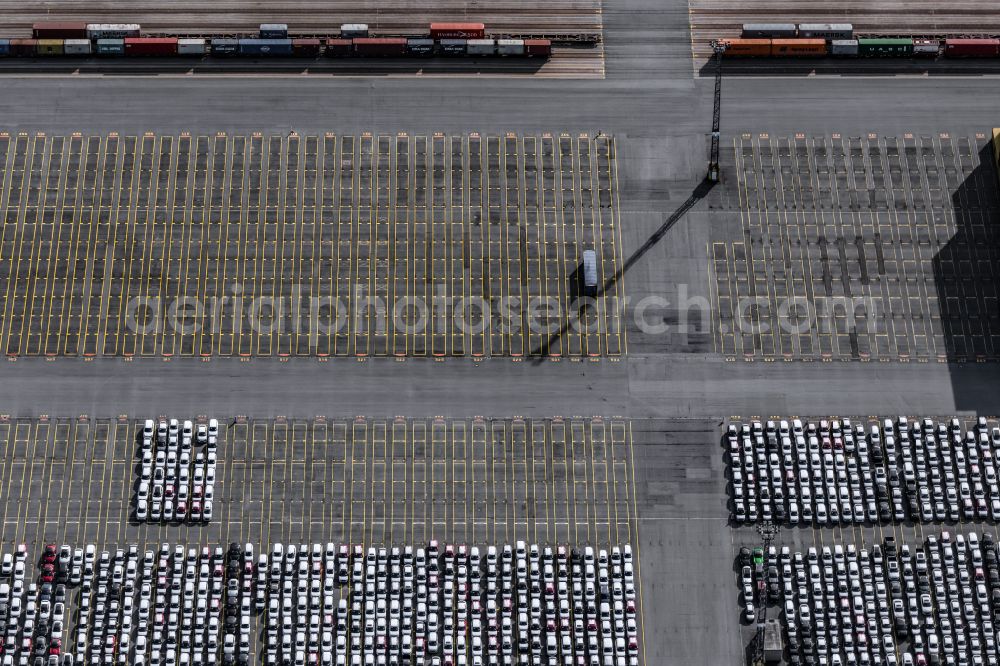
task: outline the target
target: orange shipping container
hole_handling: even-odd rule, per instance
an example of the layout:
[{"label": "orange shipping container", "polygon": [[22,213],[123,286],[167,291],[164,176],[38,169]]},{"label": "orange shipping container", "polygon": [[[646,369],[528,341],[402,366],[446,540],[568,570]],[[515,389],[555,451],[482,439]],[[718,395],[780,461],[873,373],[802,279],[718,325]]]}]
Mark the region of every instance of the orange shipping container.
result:
[{"label": "orange shipping container", "polygon": [[754,39],[746,38],[728,39],[729,45],[725,53],[726,56],[737,56],[746,57],[761,56],[765,57],[771,55],[771,39],[761,38]]},{"label": "orange shipping container", "polygon": [[773,39],[771,47],[771,55],[779,57],[784,56],[825,56],[827,53],[827,42],[823,39]]}]

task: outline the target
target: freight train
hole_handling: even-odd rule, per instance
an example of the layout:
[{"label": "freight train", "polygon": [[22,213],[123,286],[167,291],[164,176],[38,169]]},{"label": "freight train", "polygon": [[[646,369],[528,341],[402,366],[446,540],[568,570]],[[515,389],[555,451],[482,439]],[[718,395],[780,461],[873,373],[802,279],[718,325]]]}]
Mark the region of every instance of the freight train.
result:
[{"label": "freight train", "polygon": [[255,36],[184,37],[145,35],[138,24],[100,24],[77,22],[41,22],[33,25],[31,39],[0,39],[0,56],[20,57],[51,56],[237,56],[366,57],[447,56],[487,56],[550,57],[552,44],[550,39],[496,39],[488,35],[483,23],[431,23],[427,34],[422,36],[373,36],[365,24],[343,24],[336,35],[290,37],[287,24],[262,24]]},{"label": "freight train", "polygon": [[876,57],[967,58],[1000,58],[1000,39],[988,37],[953,37],[924,39],[908,37],[893,37],[856,35],[852,24],[743,24],[741,38],[722,40],[728,45],[725,54],[730,57]]}]

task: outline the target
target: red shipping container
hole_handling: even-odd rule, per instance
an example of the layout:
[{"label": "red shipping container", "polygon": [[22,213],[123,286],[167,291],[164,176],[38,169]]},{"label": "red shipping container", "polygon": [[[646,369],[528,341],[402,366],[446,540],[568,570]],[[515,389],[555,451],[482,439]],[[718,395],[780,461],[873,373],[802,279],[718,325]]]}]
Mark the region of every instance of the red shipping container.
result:
[{"label": "red shipping container", "polygon": [[766,57],[771,55],[771,40],[764,38],[739,38],[727,40],[729,45],[724,56],[751,57],[756,57],[761,56]]},{"label": "red shipping container", "polygon": [[37,52],[37,39],[11,39],[9,43],[10,47],[10,54],[13,56],[34,56]]},{"label": "red shipping container", "polygon": [[125,54],[135,56],[162,56],[177,55],[177,50],[178,38],[130,37],[132,38],[125,38]]},{"label": "red shipping container", "polygon": [[353,41],[354,45],[354,49],[357,54],[363,56],[401,56],[406,55],[406,50],[407,42],[405,38],[355,38]]},{"label": "red shipping container", "polygon": [[430,23],[430,34],[431,38],[436,40],[445,39],[481,39],[485,37],[485,25],[482,23]]},{"label": "red shipping container", "polygon": [[52,39],[87,39],[86,22],[43,21],[34,23],[32,27],[32,35],[35,38]]},{"label": "red shipping container", "polygon": [[321,43],[319,39],[311,38],[297,38],[292,40],[292,47],[293,55],[298,56],[315,56],[319,55]]},{"label": "red shipping container", "polygon": [[351,39],[336,39],[332,38],[326,40],[326,55],[335,57],[340,56],[349,56],[353,51],[353,44]]},{"label": "red shipping container", "polygon": [[1000,52],[1000,40],[996,39],[954,38],[956,39],[946,39],[944,54],[947,57],[997,57]]},{"label": "red shipping container", "polygon": [[827,55],[827,44],[825,39],[773,39],[771,42],[771,56],[778,56],[821,57]]},{"label": "red shipping container", "polygon": [[530,57],[536,56],[547,57],[551,56],[551,41],[547,39],[524,39],[525,54]]}]

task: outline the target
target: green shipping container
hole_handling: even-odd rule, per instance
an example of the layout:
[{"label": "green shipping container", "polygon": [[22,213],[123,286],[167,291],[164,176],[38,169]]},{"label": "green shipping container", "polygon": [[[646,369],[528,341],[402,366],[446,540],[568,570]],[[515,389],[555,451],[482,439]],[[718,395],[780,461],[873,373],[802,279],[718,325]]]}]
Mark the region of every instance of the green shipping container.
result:
[{"label": "green shipping container", "polygon": [[859,55],[862,57],[906,57],[913,55],[913,40],[909,38],[862,38],[858,40]]}]

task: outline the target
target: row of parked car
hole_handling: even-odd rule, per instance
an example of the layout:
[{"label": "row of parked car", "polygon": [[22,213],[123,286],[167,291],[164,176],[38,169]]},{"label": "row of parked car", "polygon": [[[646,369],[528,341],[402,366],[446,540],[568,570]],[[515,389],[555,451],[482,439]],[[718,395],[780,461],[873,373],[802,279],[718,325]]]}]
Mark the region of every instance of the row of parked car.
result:
[{"label": "row of parked car", "polygon": [[[634,566],[630,545],[607,550],[554,548],[522,543],[485,547],[429,543],[424,547],[363,548],[359,546],[273,546],[269,556],[261,555],[256,569],[258,609],[265,610],[264,663],[315,663],[357,666],[397,664],[465,665],[476,666],[515,662],[557,666],[634,666],[639,663]],[[335,588],[346,585],[350,591],[339,597]]]},{"label": "row of parked car", "polygon": [[252,544],[197,548],[166,544],[143,551],[134,545],[113,551],[48,544],[39,563],[39,582],[27,585],[27,548],[21,545],[15,555],[0,556],[0,573],[13,581],[0,583],[0,626],[5,628],[3,666],[65,666],[77,662],[113,666],[188,666],[249,664],[259,652],[259,663],[303,666],[476,665],[517,662],[556,666],[638,666],[639,643],[635,565],[630,545],[608,549],[547,547],[522,542],[482,548],[432,542],[420,547],[366,548],[341,544],[277,544],[257,555]]},{"label": "row of parked car", "polygon": [[[218,421],[214,419],[195,425],[188,419],[181,424],[177,419],[155,421],[147,419],[142,430],[138,458],[138,478],[135,485],[134,518],[140,522],[178,521],[207,522],[213,518],[218,447]],[[204,449],[194,452],[195,443]]]},{"label": "row of parked car", "polygon": [[786,632],[790,664],[830,665],[859,664],[979,666],[1000,663],[1000,636],[994,622],[1000,607],[1000,568],[996,544],[992,534],[952,534],[946,531],[928,537],[923,545],[897,547],[894,536],[868,548],[838,545],[793,552],[787,547],[771,547],[763,557],[753,558],[745,548],[740,553],[740,580],[746,615],[756,613],[756,605],[773,604],[780,608]]},{"label": "row of parked car", "polygon": [[819,525],[876,523],[896,521],[955,522],[962,520],[1000,521],[1000,487],[995,460],[1000,453],[1000,429],[981,417],[969,431],[957,417],[945,423],[926,418],[915,423],[903,416],[865,425],[846,419],[804,423],[799,420],[729,424],[725,437],[728,459],[732,518],[737,522],[771,521],[789,524],[812,523]]},{"label": "row of parked car", "polygon": [[68,619],[67,608],[67,586],[55,574],[64,558],[70,559],[66,551],[57,552],[54,545],[46,546],[38,563],[40,574],[38,582],[31,582],[28,576],[28,550],[26,544],[20,544],[14,553],[3,553],[0,557],[0,628],[3,638],[0,644],[0,663],[4,666],[73,666],[74,656],[63,651],[63,644],[66,639]]}]

